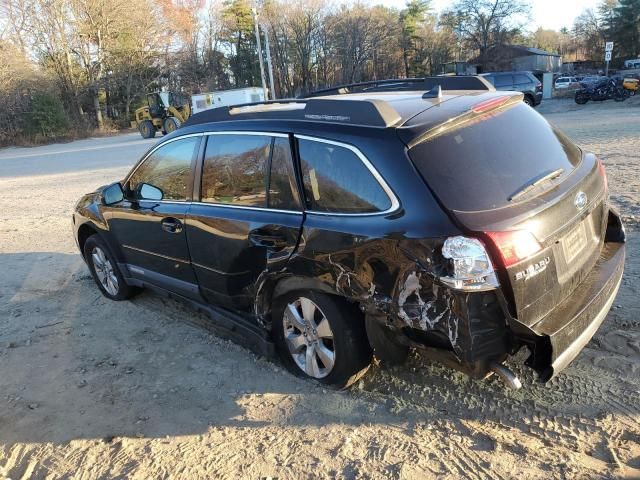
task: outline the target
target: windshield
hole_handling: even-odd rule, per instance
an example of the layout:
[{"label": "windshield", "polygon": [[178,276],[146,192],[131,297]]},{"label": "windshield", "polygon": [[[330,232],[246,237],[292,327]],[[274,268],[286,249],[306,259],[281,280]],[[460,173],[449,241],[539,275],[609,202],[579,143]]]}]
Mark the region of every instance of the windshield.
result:
[{"label": "windshield", "polygon": [[[568,138],[554,128],[540,115],[527,105],[522,103],[510,108],[489,114],[482,120],[425,141],[409,150],[409,156],[425,180],[447,208],[459,211],[476,211],[500,208],[532,197],[518,193],[549,175],[548,179],[531,193],[537,194],[560,182],[572,172],[581,160],[581,152]],[[555,172],[562,172],[557,175],[550,175]]]}]

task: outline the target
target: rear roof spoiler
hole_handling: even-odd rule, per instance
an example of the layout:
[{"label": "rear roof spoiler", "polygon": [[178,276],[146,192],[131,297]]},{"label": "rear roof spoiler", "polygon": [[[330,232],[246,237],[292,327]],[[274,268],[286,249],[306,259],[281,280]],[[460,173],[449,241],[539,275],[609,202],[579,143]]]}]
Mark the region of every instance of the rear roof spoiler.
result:
[{"label": "rear roof spoiler", "polygon": [[287,99],[245,104],[233,106],[216,108],[199,113],[191,117],[184,125],[187,126],[205,123],[235,120],[245,120],[268,119],[314,121],[385,128],[397,125],[401,120],[400,114],[387,102],[375,99],[369,99],[361,100],[313,98],[309,99]]},{"label": "rear roof spoiler", "polygon": [[480,90],[491,91],[495,90],[492,84],[482,76],[430,76],[421,78],[391,79],[347,84],[319,90],[301,96],[300,98],[309,98],[321,96],[368,92],[403,91],[428,91],[432,90],[438,86],[443,90]]}]

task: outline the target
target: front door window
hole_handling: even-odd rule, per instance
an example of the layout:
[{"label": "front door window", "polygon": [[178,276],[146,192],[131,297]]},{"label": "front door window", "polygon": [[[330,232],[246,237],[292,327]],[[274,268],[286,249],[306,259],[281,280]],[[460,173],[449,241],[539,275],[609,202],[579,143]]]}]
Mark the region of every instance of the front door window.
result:
[{"label": "front door window", "polygon": [[139,192],[141,185],[147,184],[162,190],[162,200],[181,201],[186,201],[190,192],[192,163],[197,152],[200,137],[189,137],[165,144],[152,153],[135,171],[129,179],[129,190],[133,192]]}]

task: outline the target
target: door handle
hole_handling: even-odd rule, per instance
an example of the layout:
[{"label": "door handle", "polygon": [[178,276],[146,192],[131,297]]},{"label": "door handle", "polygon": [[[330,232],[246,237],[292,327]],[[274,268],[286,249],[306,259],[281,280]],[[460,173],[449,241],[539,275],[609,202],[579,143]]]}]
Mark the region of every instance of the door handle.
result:
[{"label": "door handle", "polygon": [[249,238],[254,245],[267,247],[272,248],[281,248],[286,247],[288,243],[286,239],[283,235],[277,234],[267,234],[257,230],[249,233]]},{"label": "door handle", "polygon": [[161,222],[161,226],[163,230],[169,233],[180,233],[183,229],[183,225],[181,221],[175,218],[171,217],[165,217]]}]

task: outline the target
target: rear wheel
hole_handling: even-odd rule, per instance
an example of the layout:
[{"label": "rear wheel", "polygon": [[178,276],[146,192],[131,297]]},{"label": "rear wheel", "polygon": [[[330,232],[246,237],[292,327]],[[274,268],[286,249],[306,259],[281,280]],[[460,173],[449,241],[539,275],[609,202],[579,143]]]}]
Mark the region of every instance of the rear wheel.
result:
[{"label": "rear wheel", "polygon": [[154,138],[155,136],[156,130],[153,124],[150,120],[145,120],[139,123],[139,131],[142,137],[146,139]]},{"label": "rear wheel", "polygon": [[179,120],[174,117],[169,117],[164,120],[163,126],[164,130],[167,134],[169,134],[173,132],[179,128],[181,124]]},{"label": "rear wheel", "polygon": [[104,296],[113,300],[124,300],[130,298],[137,293],[138,289],[127,285],[118,268],[115,260],[109,251],[104,242],[96,233],[87,239],[84,246],[84,255],[94,280],[100,289]]},{"label": "rear wheel", "polygon": [[627,96],[625,93],[619,90],[615,93],[614,100],[617,102],[621,102],[626,100]]},{"label": "rear wheel", "polygon": [[523,102],[528,105],[532,107],[534,106],[534,102],[532,97],[529,95],[525,95],[523,99]]},{"label": "rear wheel", "polygon": [[356,307],[348,304],[340,298],[311,291],[297,291],[276,299],[273,311],[273,332],[283,361],[289,370],[296,374],[315,379],[324,384],[339,388],[346,388],[356,382],[367,370],[371,362],[372,354],[360,312]]}]

